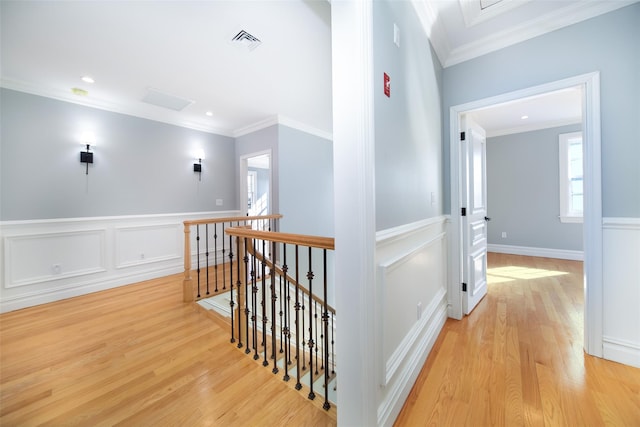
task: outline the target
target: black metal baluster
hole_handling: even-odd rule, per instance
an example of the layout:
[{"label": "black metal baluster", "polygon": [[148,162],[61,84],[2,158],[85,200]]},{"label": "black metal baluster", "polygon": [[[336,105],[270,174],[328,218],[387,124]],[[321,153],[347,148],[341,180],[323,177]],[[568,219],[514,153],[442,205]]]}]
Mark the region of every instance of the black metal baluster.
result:
[{"label": "black metal baluster", "polygon": [[197,298],[201,298],[200,285],[200,248],[200,241],[199,228],[199,224],[197,224],[196,227],[196,235],[197,247],[196,251],[197,259]]},{"label": "black metal baluster", "polygon": [[252,312],[253,330],[254,360],[258,360],[260,357],[258,351],[258,331],[257,298],[258,289],[257,282],[257,267],[256,246],[255,239],[252,239],[252,245],[253,251],[251,276],[252,280]]},{"label": "black metal baluster", "polygon": [[324,355],[323,359],[324,377],[325,399],[323,406],[323,409],[328,410],[331,406],[328,399],[329,393],[329,357],[328,334],[328,326],[329,316],[327,298],[328,300],[328,290],[327,267],[327,250],[324,248],[323,253],[324,290],[324,295],[323,299],[324,303],[323,311],[324,333],[323,348],[324,346]]},{"label": "black metal baluster", "polygon": [[305,321],[306,317],[305,312],[305,303],[304,292],[301,299],[302,301],[301,312],[302,326],[302,357],[303,361],[302,370],[305,371],[306,369],[306,345],[307,347],[306,334]]},{"label": "black metal baluster", "polygon": [[[240,246],[240,237],[237,237],[236,242],[236,247],[238,251],[238,258],[236,264],[237,269],[236,274],[237,272],[236,288],[237,286],[238,303],[240,306],[241,302],[241,261],[240,257],[241,255],[239,250]],[[239,309],[237,317],[238,341],[237,347],[242,348],[243,346],[241,334],[242,333],[241,324],[241,320],[242,314]]]},{"label": "black metal baluster", "polygon": [[[234,330],[234,310],[235,302],[234,304],[233,283],[233,253],[230,249],[229,255],[230,275],[231,286],[230,287],[230,297],[231,319],[231,343],[235,343]],[[230,246],[231,248],[232,237],[233,236],[229,236]],[[224,237],[223,240],[224,243]]]},{"label": "black metal baluster", "polygon": [[313,376],[313,354],[314,350],[313,329],[313,293],[312,286],[314,275],[312,269],[312,249],[310,246],[308,249],[308,262],[309,270],[307,274],[309,285],[308,292],[309,290],[309,297],[308,301],[309,307],[309,337],[308,341],[309,351],[309,363],[310,385],[310,391],[308,397],[311,401],[315,398],[315,394],[313,388],[314,379]]},{"label": "black metal baluster", "polygon": [[267,353],[267,340],[266,335],[268,318],[267,315],[266,297],[267,293],[266,286],[266,264],[264,260],[265,248],[265,242],[266,241],[262,240],[262,255],[263,259],[262,263],[262,304],[261,304],[263,320],[262,335],[262,342],[264,354],[263,366],[267,366],[269,365]]},{"label": "black metal baluster", "polygon": [[249,305],[249,296],[248,287],[249,283],[248,276],[248,263],[249,259],[248,254],[247,238],[244,238],[244,255],[243,260],[245,267],[244,287],[245,295],[245,328],[247,344],[245,351],[248,355],[251,351],[249,344],[249,316],[250,312]]},{"label": "black metal baluster", "polygon": [[272,249],[272,265],[270,269],[271,283],[271,320],[272,328],[271,326],[272,344],[272,357],[274,361],[274,366],[272,370],[274,374],[278,373],[276,347],[277,334],[276,330],[277,328],[276,305],[277,298],[276,287],[276,276],[275,272],[276,258],[276,242],[272,242],[270,246]]},{"label": "black metal baluster", "polygon": [[284,276],[285,290],[285,297],[286,301],[284,315],[284,335],[285,343],[284,347],[285,351],[284,358],[284,363],[285,373],[283,377],[283,381],[289,381],[288,365],[290,364],[290,327],[289,329],[290,316],[288,316],[288,309],[290,302],[289,287],[289,283],[287,277],[288,266],[287,265],[286,248],[286,244],[283,243],[283,262],[282,269],[283,273],[280,279],[282,284],[282,276]]},{"label": "black metal baluster", "polygon": [[300,368],[300,360],[299,356],[300,348],[300,341],[299,337],[300,331],[299,317],[300,311],[301,306],[299,300],[299,262],[298,245],[295,245],[295,303],[294,307],[295,311],[295,326],[296,330],[295,332],[296,336],[295,343],[296,343],[295,347],[296,357],[295,355],[296,363],[296,383],[295,388],[299,391],[302,387],[300,380],[301,379]]},{"label": "black metal baluster", "polygon": [[314,300],[314,314],[315,336],[315,369],[315,375],[318,375],[319,371],[318,370],[318,357],[319,345],[320,341],[318,339],[318,304],[316,300]]},{"label": "black metal baluster", "polygon": [[[225,249],[224,228],[224,221],[222,224],[222,242],[223,246],[222,249],[223,269],[223,281],[222,279],[223,286],[223,290],[226,290],[226,269],[224,264],[225,258]],[[232,280],[231,283],[233,283]],[[231,243],[231,238],[230,241]]]},{"label": "black metal baluster", "polygon": [[215,258],[214,262],[215,284],[215,288],[213,292],[218,293],[219,289],[218,288],[218,261],[217,240],[217,223],[214,223],[214,258]]},{"label": "black metal baluster", "polygon": [[[284,311],[283,303],[285,299],[283,296],[283,279],[280,274],[278,283],[279,287],[279,304],[280,334],[280,347],[279,352],[280,354],[284,353],[283,344],[284,346],[284,328],[285,326],[283,317]],[[275,268],[274,271],[275,273]]]},{"label": "black metal baluster", "polygon": [[209,284],[209,243],[208,224],[205,224],[205,250],[206,272],[206,296],[210,295]]}]

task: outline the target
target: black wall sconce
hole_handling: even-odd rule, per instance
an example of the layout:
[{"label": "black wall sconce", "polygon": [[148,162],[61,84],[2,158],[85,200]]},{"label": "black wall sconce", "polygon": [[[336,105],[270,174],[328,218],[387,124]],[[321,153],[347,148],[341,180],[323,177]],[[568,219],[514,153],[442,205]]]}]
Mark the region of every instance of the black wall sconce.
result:
[{"label": "black wall sconce", "polygon": [[202,159],[198,159],[198,163],[194,163],[193,166],[193,170],[199,174],[199,181],[201,181],[202,165]]},{"label": "black wall sconce", "polygon": [[202,161],[205,157],[204,151],[203,150],[199,150],[195,152],[195,158],[198,162],[193,164],[193,171],[199,174],[199,181],[201,181],[202,167]]},{"label": "black wall sconce", "polygon": [[86,175],[88,175],[88,165],[93,163],[93,153],[89,151],[90,149],[90,144],[86,143],[86,151],[81,151],[80,154],[80,162],[86,164]]}]

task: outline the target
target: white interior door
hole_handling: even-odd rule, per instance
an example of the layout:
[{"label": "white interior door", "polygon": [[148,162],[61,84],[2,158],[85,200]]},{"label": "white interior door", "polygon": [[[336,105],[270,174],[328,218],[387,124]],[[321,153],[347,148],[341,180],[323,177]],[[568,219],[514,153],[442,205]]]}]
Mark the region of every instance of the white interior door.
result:
[{"label": "white interior door", "polygon": [[463,273],[463,313],[468,315],[487,293],[487,281],[486,277],[487,263],[487,220],[486,163],[486,138],[484,129],[472,121],[468,116],[464,115],[461,120],[461,141],[462,203],[461,222],[463,241]]}]

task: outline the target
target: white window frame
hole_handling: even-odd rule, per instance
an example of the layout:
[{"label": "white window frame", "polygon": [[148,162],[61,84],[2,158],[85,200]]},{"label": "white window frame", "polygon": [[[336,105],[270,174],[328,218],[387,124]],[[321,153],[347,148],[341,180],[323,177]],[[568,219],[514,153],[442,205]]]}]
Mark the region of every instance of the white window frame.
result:
[{"label": "white window frame", "polygon": [[570,204],[571,190],[569,175],[569,141],[578,138],[582,139],[582,132],[573,132],[567,133],[559,134],[559,177],[560,221],[564,223],[583,223],[583,212],[570,211]]}]

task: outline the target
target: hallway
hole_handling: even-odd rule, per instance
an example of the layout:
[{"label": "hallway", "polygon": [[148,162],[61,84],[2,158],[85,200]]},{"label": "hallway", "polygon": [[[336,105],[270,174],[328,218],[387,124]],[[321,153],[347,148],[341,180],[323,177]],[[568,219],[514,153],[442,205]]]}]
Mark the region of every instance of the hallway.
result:
[{"label": "hallway", "polygon": [[583,317],[582,262],[489,253],[488,264],[489,293],[470,315],[460,321],[448,319],[396,422],[396,426],[435,425],[439,426],[594,425],[640,426],[640,370],[586,355],[582,349]]}]

